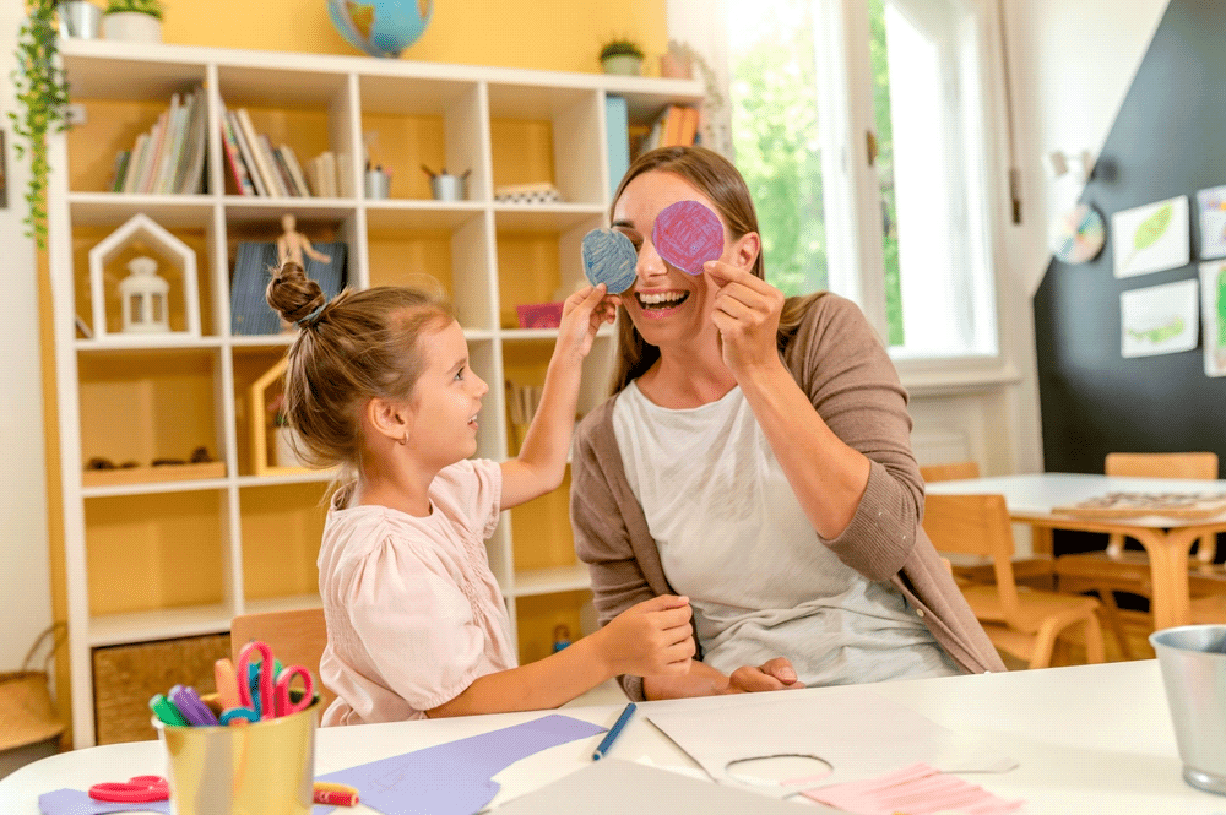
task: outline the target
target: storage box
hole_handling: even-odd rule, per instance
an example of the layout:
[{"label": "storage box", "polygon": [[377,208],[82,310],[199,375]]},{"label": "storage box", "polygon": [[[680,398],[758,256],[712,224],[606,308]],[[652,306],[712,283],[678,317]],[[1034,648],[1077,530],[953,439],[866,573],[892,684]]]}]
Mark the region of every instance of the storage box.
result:
[{"label": "storage box", "polygon": [[230,656],[229,633],[217,634],[95,648],[92,654],[94,681],[96,741],[98,745],[156,738],[148,703],[155,694],[165,694],[176,684],[190,685],[203,695],[215,692],[214,664],[217,659]]},{"label": "storage box", "polygon": [[560,302],[517,305],[516,311],[520,328],[555,328],[559,326],[562,317],[564,303]]}]

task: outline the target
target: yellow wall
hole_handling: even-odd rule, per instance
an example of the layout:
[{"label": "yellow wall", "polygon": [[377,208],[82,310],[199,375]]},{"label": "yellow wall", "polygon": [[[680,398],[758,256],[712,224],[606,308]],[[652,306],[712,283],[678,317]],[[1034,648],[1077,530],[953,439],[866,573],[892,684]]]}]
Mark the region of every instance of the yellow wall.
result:
[{"label": "yellow wall", "polygon": [[[658,56],[664,52],[667,39],[665,0],[594,0],[583,4],[569,0],[538,0],[518,6],[505,0],[436,0],[433,16],[422,38],[400,56],[406,60],[582,72],[599,72],[598,52],[603,42],[614,37],[635,39],[647,54],[643,73],[658,74]],[[330,23],[325,0],[164,0],[163,38],[166,43],[215,47],[326,54],[362,55],[342,39]],[[53,348],[50,338],[51,314],[45,254],[40,253],[40,307],[48,479],[50,546],[55,619],[67,618],[58,461],[58,437]],[[57,654],[57,695],[60,700],[69,699],[67,654]],[[67,704],[60,713],[68,719]]]},{"label": "yellow wall", "polygon": [[[598,51],[605,40],[627,36],[639,43],[647,55],[644,73],[658,73],[658,56],[664,52],[667,42],[665,0],[632,0],[579,2],[575,0],[537,0],[517,4],[508,0],[435,0],[432,18],[423,36],[401,54],[402,59],[437,62],[584,72],[599,72]],[[256,4],[248,0],[164,0],[163,40],[170,43],[266,50],[352,55],[363,53],[348,45],[330,23],[325,0],[265,0]]]}]

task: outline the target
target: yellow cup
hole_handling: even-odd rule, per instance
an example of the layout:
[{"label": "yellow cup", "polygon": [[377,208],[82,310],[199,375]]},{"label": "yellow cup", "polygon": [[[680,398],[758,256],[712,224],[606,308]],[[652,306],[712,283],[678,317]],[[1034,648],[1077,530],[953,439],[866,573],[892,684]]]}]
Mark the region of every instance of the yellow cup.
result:
[{"label": "yellow cup", "polygon": [[154,725],[168,752],[171,813],[175,815],[309,815],[313,805],[314,761],[314,737],[319,715],[319,700],[317,696],[312,705],[298,713],[239,726],[191,727],[167,726],[155,718]]}]

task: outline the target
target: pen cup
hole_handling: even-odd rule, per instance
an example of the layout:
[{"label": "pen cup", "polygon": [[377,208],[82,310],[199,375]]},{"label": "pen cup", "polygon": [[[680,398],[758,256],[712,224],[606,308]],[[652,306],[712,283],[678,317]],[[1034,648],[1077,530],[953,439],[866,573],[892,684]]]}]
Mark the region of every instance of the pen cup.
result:
[{"label": "pen cup", "polygon": [[313,704],[301,712],[240,726],[184,727],[167,726],[155,718],[153,723],[168,752],[168,778],[170,785],[170,812],[175,815],[309,815],[313,805],[314,761],[314,739],[319,716],[319,700],[317,696]]}]

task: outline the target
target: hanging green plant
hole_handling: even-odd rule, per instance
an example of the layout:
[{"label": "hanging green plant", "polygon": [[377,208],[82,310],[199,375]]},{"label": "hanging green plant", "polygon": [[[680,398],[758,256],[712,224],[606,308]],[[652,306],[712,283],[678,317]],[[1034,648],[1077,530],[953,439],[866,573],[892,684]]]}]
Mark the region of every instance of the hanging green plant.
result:
[{"label": "hanging green plant", "polygon": [[13,70],[12,78],[19,110],[9,112],[15,135],[26,142],[14,141],[16,156],[22,160],[28,153],[30,168],[29,185],[25,197],[29,207],[25,221],[29,227],[27,235],[36,239],[39,249],[45,248],[47,232],[46,190],[49,167],[47,156],[47,135],[64,129],[68,95],[67,81],[58,63],[57,0],[30,0],[28,18],[18,33],[16,55],[17,67]]}]

